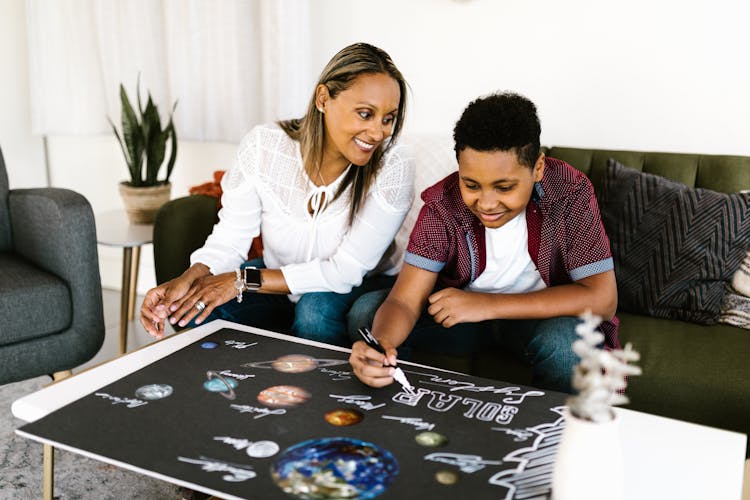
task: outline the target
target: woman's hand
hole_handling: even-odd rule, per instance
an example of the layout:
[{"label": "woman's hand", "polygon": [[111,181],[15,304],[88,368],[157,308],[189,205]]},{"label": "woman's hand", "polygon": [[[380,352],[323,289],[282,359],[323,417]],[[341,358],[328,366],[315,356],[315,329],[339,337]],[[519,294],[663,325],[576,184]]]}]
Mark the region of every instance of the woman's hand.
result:
[{"label": "woman's hand", "polygon": [[142,304],[140,321],[146,331],[151,335],[157,338],[162,338],[164,334],[165,321],[169,314],[177,308],[191,288],[192,282],[192,278],[183,275],[156,287],[148,291]]},{"label": "woman's hand", "polygon": [[166,318],[181,307],[193,289],[195,283],[199,278],[210,275],[209,267],[198,263],[192,266],[181,275],[148,291],[142,305],[140,321],[146,331],[151,335],[159,339],[163,337]]},{"label": "woman's hand", "polygon": [[394,368],[391,367],[396,365],[396,349],[382,345],[386,351],[385,355],[368,346],[362,341],[358,341],[353,344],[349,361],[353,369],[354,374],[364,383],[372,387],[384,387],[394,382],[393,376]]},{"label": "woman's hand", "polygon": [[195,318],[195,324],[201,324],[215,308],[235,298],[238,291],[234,288],[235,274],[230,272],[217,275],[209,275],[196,279],[182,300],[172,305],[169,320],[171,324],[178,323],[182,328]]}]

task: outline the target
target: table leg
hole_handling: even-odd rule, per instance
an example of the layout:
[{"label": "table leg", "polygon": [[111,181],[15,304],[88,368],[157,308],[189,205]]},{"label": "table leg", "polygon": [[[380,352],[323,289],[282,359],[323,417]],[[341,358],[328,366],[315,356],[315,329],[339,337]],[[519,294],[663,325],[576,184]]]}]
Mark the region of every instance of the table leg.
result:
[{"label": "table leg", "polygon": [[54,448],[48,444],[43,444],[43,500],[53,500],[54,486]]},{"label": "table leg", "polygon": [[129,301],[128,312],[128,320],[132,321],[134,318],[135,298],[137,291],[137,287],[141,246],[138,246],[133,247],[132,266],[130,280],[130,291],[128,301]]},{"label": "table leg", "polygon": [[132,247],[124,247],[123,251],[122,287],[121,294],[120,317],[120,329],[119,350],[120,354],[124,354],[127,350],[127,344],[129,304],[132,265]]}]

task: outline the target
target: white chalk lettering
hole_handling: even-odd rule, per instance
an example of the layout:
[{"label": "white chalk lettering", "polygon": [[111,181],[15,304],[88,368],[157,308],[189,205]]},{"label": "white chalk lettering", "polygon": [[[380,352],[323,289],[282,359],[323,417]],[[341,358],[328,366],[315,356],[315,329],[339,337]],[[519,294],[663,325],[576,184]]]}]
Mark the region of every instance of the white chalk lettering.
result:
[{"label": "white chalk lettering", "polygon": [[434,375],[429,374],[429,380],[421,383],[441,386],[452,392],[459,391],[482,392],[491,392],[495,394],[502,394],[506,396],[501,402],[508,404],[522,404],[527,397],[542,396],[546,393],[536,390],[526,391],[522,391],[520,387],[506,387],[498,388],[494,386],[477,386],[473,383],[449,379],[444,379]]},{"label": "white chalk lettering", "polygon": [[371,410],[379,408],[385,406],[385,403],[376,405],[368,401],[372,398],[370,396],[362,395],[352,395],[346,396],[330,394],[329,393],[329,397],[334,398],[338,402],[342,403],[353,404],[364,410]]},{"label": "white chalk lettering", "polygon": [[202,470],[209,472],[229,472],[221,478],[228,482],[241,482],[256,477],[256,473],[251,469],[246,466],[242,466],[232,465],[221,461],[203,458],[197,459],[186,458],[181,456],[177,459],[183,462],[200,465]]},{"label": "white chalk lettering", "polygon": [[483,469],[489,465],[501,465],[503,461],[485,460],[480,456],[476,455],[468,455],[449,453],[433,453],[424,457],[425,460],[444,463],[456,466],[463,472],[472,473]]},{"label": "white chalk lettering", "polygon": [[94,395],[109,400],[114,404],[112,405],[123,404],[128,408],[134,408],[148,404],[148,401],[143,401],[139,399],[133,398],[126,398],[113,396],[106,393],[98,392]]},{"label": "white chalk lettering", "polygon": [[252,378],[256,376],[253,374],[238,374],[234,373],[229,370],[224,370],[218,373],[223,376],[228,376],[234,378],[238,380],[244,380],[248,378]]},{"label": "white chalk lettering", "polygon": [[319,372],[328,374],[331,378],[332,382],[333,381],[351,380],[351,372],[334,370],[329,369],[325,368],[321,368]]},{"label": "white chalk lettering", "polygon": [[393,416],[387,416],[385,415],[381,418],[387,419],[396,420],[402,423],[414,426],[418,430],[432,430],[435,426],[435,424],[429,423],[424,421],[420,418],[397,417]]},{"label": "white chalk lettering", "polygon": [[233,446],[236,450],[241,450],[246,448],[254,442],[245,439],[228,437],[229,436],[213,437],[213,440],[220,441],[226,444]]},{"label": "white chalk lettering", "polygon": [[233,404],[229,407],[243,413],[258,413],[253,417],[256,419],[264,417],[270,415],[282,415],[286,413],[286,409],[273,409],[263,408],[246,405],[239,405]]},{"label": "white chalk lettering", "polygon": [[423,388],[419,388],[412,393],[402,391],[393,396],[392,400],[397,403],[404,404],[409,406],[416,407],[424,395],[432,393],[428,390]]},{"label": "white chalk lettering", "polygon": [[449,410],[459,401],[463,399],[461,396],[457,396],[453,395],[447,396],[443,393],[438,391],[432,391],[431,398],[427,405],[428,408],[434,411],[445,412]]},{"label": "white chalk lettering", "polygon": [[527,429],[513,429],[493,427],[492,430],[497,431],[503,432],[508,435],[514,436],[513,442],[522,442],[527,440],[535,434]]},{"label": "white chalk lettering", "polygon": [[236,349],[244,349],[252,346],[257,345],[258,342],[248,343],[248,342],[232,340],[225,340],[224,343],[226,345]]}]

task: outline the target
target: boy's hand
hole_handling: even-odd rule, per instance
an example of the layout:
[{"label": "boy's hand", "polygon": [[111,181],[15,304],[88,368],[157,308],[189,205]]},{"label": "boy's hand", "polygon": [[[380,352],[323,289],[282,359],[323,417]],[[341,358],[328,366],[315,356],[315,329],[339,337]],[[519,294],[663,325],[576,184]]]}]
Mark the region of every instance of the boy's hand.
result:
[{"label": "boy's hand", "polygon": [[484,294],[471,292],[466,291],[454,288],[445,288],[429,296],[428,299],[429,305],[427,309],[428,313],[433,316],[436,323],[448,328],[460,323],[473,323],[480,322],[486,319],[485,315],[487,309],[484,305]]},{"label": "boy's hand", "polygon": [[351,354],[349,360],[355,374],[362,382],[372,387],[384,387],[394,382],[393,376],[394,368],[387,366],[396,362],[396,350],[392,348],[384,346],[387,355],[384,355],[372,348],[368,346],[362,341],[358,341],[353,344]]}]

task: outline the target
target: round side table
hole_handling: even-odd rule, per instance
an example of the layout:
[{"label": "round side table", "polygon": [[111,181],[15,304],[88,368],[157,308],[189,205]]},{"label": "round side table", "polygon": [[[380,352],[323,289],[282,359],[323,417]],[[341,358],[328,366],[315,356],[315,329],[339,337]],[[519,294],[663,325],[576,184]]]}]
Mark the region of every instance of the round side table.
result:
[{"label": "round side table", "polygon": [[120,209],[95,214],[97,235],[97,242],[103,245],[123,248],[122,282],[121,294],[119,351],[121,355],[127,351],[128,322],[134,318],[135,297],[137,285],[141,246],[152,243],[153,233],[153,224],[131,224],[124,209]]}]

